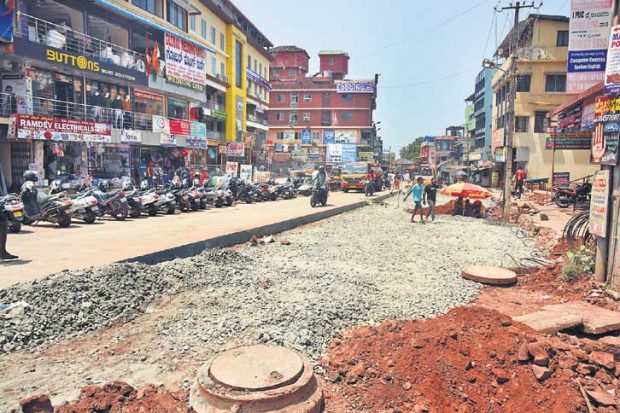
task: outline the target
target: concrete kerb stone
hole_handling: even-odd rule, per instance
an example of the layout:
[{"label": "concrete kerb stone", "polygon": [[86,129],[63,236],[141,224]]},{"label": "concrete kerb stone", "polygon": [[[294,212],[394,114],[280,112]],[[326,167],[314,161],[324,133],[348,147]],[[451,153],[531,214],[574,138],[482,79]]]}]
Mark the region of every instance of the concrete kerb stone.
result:
[{"label": "concrete kerb stone", "polygon": [[388,193],[377,197],[347,205],[326,210],[321,210],[311,214],[255,228],[251,230],[245,230],[200,241],[164,250],[119,261],[117,263],[138,262],[151,265],[180,258],[185,258],[197,255],[207,249],[224,248],[248,242],[254,237],[262,237],[283,232],[341,214],[369,205],[369,201],[374,203],[378,203],[390,198],[393,194]]}]

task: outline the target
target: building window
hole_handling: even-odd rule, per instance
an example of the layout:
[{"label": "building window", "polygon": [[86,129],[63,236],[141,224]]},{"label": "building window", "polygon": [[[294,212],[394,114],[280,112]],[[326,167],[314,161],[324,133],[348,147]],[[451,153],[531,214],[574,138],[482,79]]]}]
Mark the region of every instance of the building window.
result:
[{"label": "building window", "polygon": [[284,103],[285,101],[285,95],[283,94],[278,94],[277,97],[277,102],[280,103]]},{"label": "building window", "polygon": [[213,25],[211,28],[211,42],[214,46],[216,43],[216,29]]},{"label": "building window", "polygon": [[248,55],[247,58],[247,68],[250,69],[251,69],[251,67],[252,59],[250,55]]},{"label": "building window", "polygon": [[211,72],[214,77],[217,73],[216,68],[216,60],[213,56],[211,59]]},{"label": "building window", "polygon": [[526,74],[528,75],[519,75],[517,78],[517,86],[516,91],[519,92],[530,92],[531,78],[531,74]]},{"label": "building window", "polygon": [[201,19],[201,37],[204,39],[208,38],[207,37],[207,22],[205,19]]},{"label": "building window", "polygon": [[225,64],[226,63],[222,62],[220,64],[220,73],[222,77],[225,77],[226,75],[226,69]]},{"label": "building window", "polygon": [[284,113],[282,112],[276,112],[276,120],[279,121],[283,121],[284,119]]},{"label": "building window", "polygon": [[297,92],[293,92],[290,94],[291,104],[292,105],[297,105],[298,103],[298,94]]},{"label": "building window", "polygon": [[515,132],[528,132],[529,121],[529,117],[527,116],[515,116]]},{"label": "building window", "polygon": [[312,139],[316,141],[320,139],[320,133],[318,132],[312,132]]},{"label": "building window", "polygon": [[289,69],[289,76],[296,76],[297,72],[297,70],[295,69]]},{"label": "building window", "polygon": [[545,77],[545,92],[566,92],[566,74],[547,74]]},{"label": "building window", "polygon": [[262,75],[262,65],[260,62],[258,66],[258,70],[257,74],[260,76]]},{"label": "building window", "polygon": [[353,100],[353,96],[350,94],[345,93],[341,95],[341,97],[342,101],[347,102],[351,102]]},{"label": "building window", "polygon": [[312,102],[312,93],[304,93],[304,102]]},{"label": "building window", "polygon": [[310,120],[310,113],[308,112],[303,112],[303,118],[304,122],[309,122]]},{"label": "building window", "polygon": [[186,10],[172,1],[168,0],[168,21],[175,26],[184,31],[187,31],[188,14]]},{"label": "building window", "polygon": [[189,17],[190,27],[190,31],[192,32],[196,32],[196,16],[194,15],[190,15]]},{"label": "building window", "polygon": [[161,5],[160,0],[132,0],[133,5],[142,9],[150,13],[161,17]]},{"label": "building window", "polygon": [[289,124],[292,125],[297,125],[298,121],[298,113],[296,112],[291,112],[289,115]]},{"label": "building window", "polygon": [[274,78],[278,78],[280,74],[280,73],[278,69],[272,69],[271,72],[271,77]]},{"label": "building window", "polygon": [[332,56],[330,56],[328,60],[328,64],[331,66],[332,65],[334,65],[334,57]]},{"label": "building window", "polygon": [[556,46],[561,47],[567,47],[569,44],[569,31],[563,30],[557,31]]},{"label": "building window", "polygon": [[223,33],[220,33],[220,48],[222,51],[225,50],[225,37]]},{"label": "building window", "polygon": [[235,82],[237,87],[240,88],[242,87],[242,60],[243,52],[242,45],[237,39],[235,42],[235,61],[236,65],[235,76],[236,80]]},{"label": "building window", "polygon": [[537,133],[545,133],[546,131],[545,124],[546,126],[546,120],[548,112],[546,111],[536,111],[535,114],[535,119],[534,132]]},{"label": "building window", "polygon": [[348,111],[343,111],[341,117],[343,121],[348,121],[352,120],[352,113]]}]

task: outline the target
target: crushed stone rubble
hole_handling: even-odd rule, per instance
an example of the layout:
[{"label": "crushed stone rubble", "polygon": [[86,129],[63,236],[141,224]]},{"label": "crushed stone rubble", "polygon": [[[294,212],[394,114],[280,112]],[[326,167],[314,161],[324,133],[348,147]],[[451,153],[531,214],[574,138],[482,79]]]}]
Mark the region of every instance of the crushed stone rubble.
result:
[{"label": "crushed stone rubble", "polygon": [[137,263],[116,264],[76,271],[66,271],[35,281],[0,290],[0,304],[26,303],[11,311],[0,311],[0,353],[36,348],[132,319],[144,312],[162,296],[192,292],[194,297],[176,311],[174,317],[162,321],[157,330],[163,342],[178,346],[180,336],[184,345],[190,348],[195,344],[217,351],[232,340],[242,343],[271,343],[296,348],[315,360],[322,356],[331,339],[344,329],[360,324],[371,324],[392,318],[411,319],[437,316],[474,299],[482,285],[460,278],[462,266],[475,264],[500,265],[508,252],[515,259],[533,256],[535,249],[509,228],[469,218],[438,217],[436,224],[411,224],[401,210],[389,203],[371,206],[276,236],[279,241],[234,249],[208,250],[196,256],[150,266]]}]

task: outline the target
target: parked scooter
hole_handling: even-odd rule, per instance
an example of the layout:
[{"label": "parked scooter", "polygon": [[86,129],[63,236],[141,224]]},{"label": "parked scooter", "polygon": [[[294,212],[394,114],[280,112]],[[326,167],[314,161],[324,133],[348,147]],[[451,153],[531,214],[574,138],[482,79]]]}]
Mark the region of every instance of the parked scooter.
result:
[{"label": "parked scooter", "polygon": [[157,203],[159,199],[159,195],[154,190],[149,188],[149,184],[147,180],[143,180],[140,185],[141,191],[139,194],[141,199],[142,206],[144,211],[148,213],[149,216],[153,216],[157,215],[158,210]]},{"label": "parked scooter", "polygon": [[[97,200],[92,194],[91,190],[86,189],[85,191],[79,192],[74,195],[68,195],[65,193],[72,201],[71,209],[72,217],[83,221],[88,224],[93,224],[96,220],[98,211]],[[65,192],[61,188],[61,184],[60,180],[55,180],[51,182],[49,194],[60,194]]]},{"label": "parked scooter", "polygon": [[98,190],[92,192],[98,202],[99,210],[99,216],[102,217],[107,214],[119,221],[125,220],[128,214],[129,209],[127,200],[125,196],[125,191],[121,189],[113,192],[109,192],[110,187],[108,182],[106,180],[99,182]]},{"label": "parked scooter", "polygon": [[24,219],[24,206],[18,195],[14,194],[8,194],[0,197],[0,213],[3,213],[8,222],[8,228],[11,233],[19,233]]},{"label": "parked scooter", "polygon": [[123,189],[127,202],[129,210],[128,212],[130,217],[135,218],[140,217],[144,209],[139,191],[134,187],[130,180],[123,183]]},{"label": "parked scooter", "polygon": [[62,227],[68,227],[71,223],[71,210],[72,202],[64,193],[58,194],[47,195],[39,191],[35,186],[37,179],[35,171],[26,171],[24,174],[24,181],[21,191],[21,199],[24,205],[25,211],[25,216],[23,223],[28,225],[37,221],[45,221],[57,224]]},{"label": "parked scooter", "polygon": [[252,203],[254,200],[254,196],[252,192],[252,185],[242,179],[236,177],[232,177],[229,183],[229,187],[232,193],[234,198],[238,201],[242,201],[248,204]]},{"label": "parked scooter", "polygon": [[310,196],[312,192],[312,184],[310,179],[306,179],[297,189],[297,190],[300,195],[306,196]]},{"label": "parked scooter", "polygon": [[558,185],[553,188],[555,196],[555,202],[558,207],[563,208],[568,208],[571,204],[575,207],[579,204],[587,207],[590,203],[592,184],[586,180],[590,177],[584,178],[584,182],[575,186],[567,185]]},{"label": "parked scooter", "polygon": [[319,186],[314,186],[311,194],[310,203],[312,208],[319,204],[326,206],[328,197],[328,190],[327,183]]},{"label": "parked scooter", "polygon": [[177,207],[176,200],[175,196],[169,188],[165,188],[160,190],[156,191],[156,193],[159,197],[158,201],[156,202],[156,206],[159,211],[167,214],[171,215],[175,213]]}]

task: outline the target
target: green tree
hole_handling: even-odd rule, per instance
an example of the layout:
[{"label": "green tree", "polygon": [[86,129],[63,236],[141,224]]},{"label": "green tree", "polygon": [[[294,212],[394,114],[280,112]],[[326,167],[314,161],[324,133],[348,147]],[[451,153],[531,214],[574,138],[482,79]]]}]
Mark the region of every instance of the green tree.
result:
[{"label": "green tree", "polygon": [[418,137],[412,142],[400,150],[400,157],[404,159],[413,160],[420,156],[421,145],[423,141],[423,137]]}]

